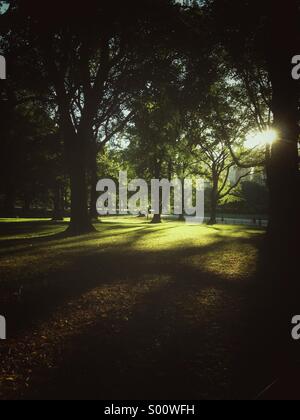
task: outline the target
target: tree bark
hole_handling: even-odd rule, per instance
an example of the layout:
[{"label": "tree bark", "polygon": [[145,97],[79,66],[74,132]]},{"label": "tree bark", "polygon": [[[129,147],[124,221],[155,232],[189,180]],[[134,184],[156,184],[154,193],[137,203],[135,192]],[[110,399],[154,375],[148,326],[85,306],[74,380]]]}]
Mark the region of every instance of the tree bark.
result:
[{"label": "tree bark", "polygon": [[182,187],[182,214],[180,215],[178,220],[181,222],[185,222],[186,221],[185,212],[185,199],[184,182],[184,178],[181,179]]},{"label": "tree bark", "polygon": [[[162,213],[162,200],[161,191],[159,191],[159,214],[154,214],[154,215],[151,222],[153,224],[158,224],[162,223],[161,215]],[[160,159],[156,159],[155,166],[155,179],[156,179],[160,180],[161,176],[161,164]]]},{"label": "tree bark", "polygon": [[91,157],[92,161],[92,165],[90,177],[91,181],[90,180],[91,184],[90,189],[91,187],[90,196],[90,216],[91,220],[95,220],[97,221],[99,217],[96,206],[98,197],[96,189],[97,184],[98,180],[97,156],[97,151],[95,151],[95,155]]},{"label": "tree bark", "polygon": [[213,175],[213,185],[211,193],[211,197],[210,216],[210,220],[208,224],[211,225],[215,225],[217,222],[217,216],[218,198],[218,185],[219,187],[218,177],[215,175]]},{"label": "tree bark", "polygon": [[299,280],[299,258],[300,216],[299,193],[300,189],[299,174],[298,142],[299,136],[299,111],[298,107],[299,99],[299,89],[298,82],[294,81],[291,74],[291,60],[300,44],[295,43],[297,38],[292,29],[299,29],[299,17],[295,20],[297,9],[295,0],[290,0],[283,9],[279,2],[272,2],[272,6],[277,12],[272,20],[273,28],[271,35],[272,39],[269,44],[269,54],[268,58],[269,72],[273,90],[272,110],[274,115],[274,127],[278,133],[278,141],[273,144],[267,164],[268,182],[270,193],[270,220],[268,232],[268,270],[266,274],[270,303],[273,313],[270,323],[277,326],[276,338],[272,341],[280,344],[279,349],[273,357],[275,370],[283,360],[294,360],[294,351],[291,340],[287,340],[287,327],[290,323],[293,315],[298,313],[300,285]]},{"label": "tree bark", "polygon": [[153,224],[158,224],[162,223],[161,214],[155,214],[153,217],[152,221],[150,222]]},{"label": "tree bark", "polygon": [[[297,3],[293,0],[285,9],[282,15],[282,6],[274,4],[274,12],[270,34],[270,52],[268,57],[269,71],[273,89],[273,98],[272,109],[274,116],[274,126],[278,133],[279,139],[273,144],[267,167],[270,196],[270,216],[269,233],[272,238],[272,242],[282,249],[283,244],[288,253],[295,248],[299,238],[300,230],[300,222],[299,189],[300,185],[298,148],[299,132],[299,88],[297,82],[292,79],[291,72],[291,60],[295,52],[297,42],[297,34],[293,31],[298,30],[297,9]],[[286,21],[288,26],[282,31],[277,29]]]},{"label": "tree bark", "polygon": [[87,145],[85,141],[76,136],[70,144],[72,145],[72,151],[69,151],[70,155],[70,167],[71,201],[71,218],[70,225],[67,232],[72,235],[83,235],[95,231],[91,221],[88,209],[87,177],[86,162],[87,150],[86,152]]},{"label": "tree bark", "polygon": [[63,221],[64,219],[64,215],[63,196],[63,192],[61,182],[60,180],[57,180],[55,184],[54,191],[54,195],[53,202],[54,206],[53,213],[53,221]]},{"label": "tree bark", "polygon": [[217,200],[214,194],[213,193],[212,202],[211,200],[211,205],[210,216],[209,225],[215,225],[217,222]]}]

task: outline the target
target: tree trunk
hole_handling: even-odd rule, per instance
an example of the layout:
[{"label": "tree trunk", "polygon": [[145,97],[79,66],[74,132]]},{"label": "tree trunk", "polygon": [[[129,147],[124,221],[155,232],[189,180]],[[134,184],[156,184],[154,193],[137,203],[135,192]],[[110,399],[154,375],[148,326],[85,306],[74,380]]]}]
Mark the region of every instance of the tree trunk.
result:
[{"label": "tree trunk", "polygon": [[299,258],[300,216],[299,193],[300,189],[298,148],[299,130],[299,87],[298,82],[294,81],[291,74],[291,61],[300,44],[298,2],[294,0],[290,0],[284,7],[278,2],[272,2],[271,10],[273,14],[269,33],[270,37],[268,44],[268,67],[273,90],[272,110],[274,114],[274,127],[278,133],[278,141],[273,144],[267,165],[268,181],[270,193],[270,220],[268,234],[268,248],[269,254],[266,281],[268,280],[268,295],[273,313],[269,321],[269,325],[276,325],[276,336],[271,338],[273,343],[278,343],[279,350],[273,355],[274,363],[273,370],[278,369],[278,365],[287,363],[290,359],[294,363],[294,350],[298,358],[298,348],[293,348],[293,342],[287,332],[292,316],[298,313],[300,285],[299,280]]},{"label": "tree trunk", "polygon": [[53,221],[63,221],[64,219],[64,215],[63,196],[63,192],[61,182],[60,180],[57,180],[55,184],[54,192],[53,205],[54,203],[53,216]]},{"label": "tree trunk", "polygon": [[90,202],[90,216],[91,220],[95,220],[98,221],[99,216],[96,208],[98,196],[97,193],[96,188],[98,180],[97,159],[97,152],[95,152],[95,156],[92,156],[93,164],[92,162],[91,177],[91,181]]},{"label": "tree trunk", "polygon": [[[162,213],[162,195],[160,190],[159,192],[159,214],[154,214],[154,215],[151,222],[153,224],[158,224],[162,223],[161,215]],[[161,176],[161,164],[160,159],[157,159],[155,163],[155,179],[156,179],[160,180]]]},{"label": "tree trunk", "polygon": [[269,233],[272,237],[277,239],[276,243],[282,248],[283,243],[288,245],[287,240],[293,247],[293,242],[299,239],[299,217],[300,213],[299,200],[299,189],[300,191],[299,174],[297,164],[298,153],[296,145],[290,144],[285,144],[282,140],[272,146],[272,151],[268,169],[268,180],[270,192],[270,214]]},{"label": "tree trunk", "polygon": [[70,158],[71,204],[71,221],[67,232],[72,235],[81,235],[95,231],[91,221],[88,209],[87,179],[86,168],[86,156],[87,154],[85,149],[87,146],[84,141],[80,141],[77,137],[72,143],[73,147]]},{"label": "tree trunk", "polygon": [[[298,82],[294,81],[291,75],[291,60],[295,52],[299,38],[298,25],[297,5],[294,0],[283,9],[280,4],[274,4],[273,10],[272,26],[270,30],[270,37],[269,71],[273,89],[273,101],[272,105],[274,116],[274,124],[279,136],[278,141],[272,146],[270,158],[268,164],[268,180],[270,192],[270,218],[269,233],[272,238],[272,243],[287,250],[287,255],[294,249],[298,241],[300,232],[299,179],[299,162],[298,151],[299,129],[299,91]],[[279,26],[287,25],[286,29],[282,31],[278,30]]]},{"label": "tree trunk", "polygon": [[185,178],[181,179],[182,187],[182,214],[180,215],[178,220],[181,222],[185,222],[186,221],[185,212],[185,198],[184,183],[184,179]]},{"label": "tree trunk", "polygon": [[162,223],[161,214],[155,214],[153,217],[152,221],[150,222],[153,224],[158,224]]},{"label": "tree trunk", "polygon": [[210,216],[210,220],[208,224],[211,225],[215,225],[217,222],[217,217],[218,197],[218,186],[219,184],[218,179],[215,175],[213,178],[213,186],[211,194],[211,199]]},{"label": "tree trunk", "polygon": [[214,196],[214,198],[212,198],[211,206],[210,215],[209,225],[215,225],[217,222],[217,200]]}]

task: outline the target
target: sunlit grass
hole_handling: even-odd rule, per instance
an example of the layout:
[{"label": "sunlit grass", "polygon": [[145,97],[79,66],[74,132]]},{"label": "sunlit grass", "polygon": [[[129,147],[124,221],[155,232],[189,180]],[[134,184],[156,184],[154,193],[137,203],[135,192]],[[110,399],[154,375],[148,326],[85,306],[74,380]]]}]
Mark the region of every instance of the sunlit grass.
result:
[{"label": "sunlit grass", "polygon": [[[57,235],[66,229],[67,223],[52,224],[49,220],[26,220],[15,223],[7,220],[0,224],[0,261],[0,301],[12,308],[29,300],[34,306],[35,327],[4,343],[8,355],[0,363],[0,387],[14,394],[16,389],[27,389],[41,369],[50,370],[60,367],[62,350],[71,357],[74,352],[73,342],[96,326],[100,337],[105,339],[107,355],[111,352],[110,343],[128,343],[128,332],[135,342],[128,345],[131,351],[138,354],[139,362],[146,366],[161,358],[161,352],[168,351],[169,341],[181,331],[207,331],[196,356],[191,355],[191,366],[202,374],[208,369],[207,376],[213,375],[207,366],[208,358],[214,367],[218,362],[221,366],[217,373],[221,379],[228,368],[231,351],[224,344],[228,337],[218,346],[226,322],[226,334],[231,334],[231,327],[235,330],[233,322],[237,322],[241,303],[233,288],[246,284],[245,280],[251,280],[257,267],[259,238],[265,234],[263,230],[234,226],[220,226],[192,225],[176,222],[165,222],[160,225],[151,225],[147,219],[129,218],[104,218],[96,224],[97,232],[79,237],[65,238]],[[192,351],[195,339],[190,334],[191,343],[182,343],[182,353],[190,346]],[[44,306],[49,307],[48,317],[43,312]],[[148,326],[143,324],[146,309]],[[120,352],[120,363],[127,364]]]},{"label": "sunlit grass", "polygon": [[[78,256],[91,255],[99,255],[99,258],[109,252],[113,254],[117,260],[119,254],[126,254],[135,255],[141,254],[150,255],[164,252],[164,258],[170,263],[179,264],[178,255],[179,250],[183,250],[182,263],[192,266],[199,266],[217,274],[239,275],[244,271],[248,273],[252,272],[249,266],[255,267],[256,251],[249,245],[240,246],[236,241],[245,240],[260,236],[264,233],[263,230],[245,228],[234,226],[222,226],[210,227],[203,225],[192,225],[175,222],[166,222],[160,225],[151,225],[148,221],[135,218],[107,218],[97,225],[97,232],[76,238],[56,238],[56,234],[63,232],[67,226],[63,224],[44,224],[39,220],[32,220],[27,229],[28,219],[25,223],[19,222],[20,230],[14,229],[12,235],[6,234],[0,237],[0,259],[2,274],[2,280],[8,276],[18,278],[23,275],[29,277],[34,274],[61,269],[72,265]],[[192,256],[186,256],[187,250],[192,250]],[[201,249],[210,249],[203,254]],[[43,241],[35,242],[39,239]],[[195,250],[200,250],[196,254]]]}]

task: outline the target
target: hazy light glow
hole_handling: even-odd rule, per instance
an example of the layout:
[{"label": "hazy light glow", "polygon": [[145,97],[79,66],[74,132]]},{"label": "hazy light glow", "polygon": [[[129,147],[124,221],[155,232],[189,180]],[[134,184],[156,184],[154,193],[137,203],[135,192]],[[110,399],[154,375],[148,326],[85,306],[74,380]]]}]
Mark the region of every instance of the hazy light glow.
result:
[{"label": "hazy light glow", "polygon": [[269,145],[270,145],[276,141],[278,137],[278,133],[274,129],[270,129],[262,132],[251,132],[248,136],[247,134],[245,145],[248,148],[252,148],[263,147]]}]

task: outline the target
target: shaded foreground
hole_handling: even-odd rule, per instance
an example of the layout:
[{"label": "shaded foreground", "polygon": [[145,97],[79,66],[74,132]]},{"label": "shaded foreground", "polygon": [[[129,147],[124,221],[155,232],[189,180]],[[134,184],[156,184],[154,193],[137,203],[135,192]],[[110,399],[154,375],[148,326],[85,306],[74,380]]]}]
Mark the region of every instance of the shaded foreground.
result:
[{"label": "shaded foreground", "polygon": [[98,232],[78,238],[62,238],[59,234],[65,230],[65,225],[43,221],[19,222],[1,221],[0,258],[1,269],[0,286],[0,313],[6,316],[8,325],[8,341],[0,343],[0,398],[111,399],[218,399],[255,398],[274,378],[261,368],[261,351],[255,360],[253,349],[259,344],[253,339],[256,318],[252,307],[258,282],[259,250],[264,238],[264,231],[234,227],[210,227],[168,222],[155,226],[133,218],[123,219],[114,218],[97,225]]}]

